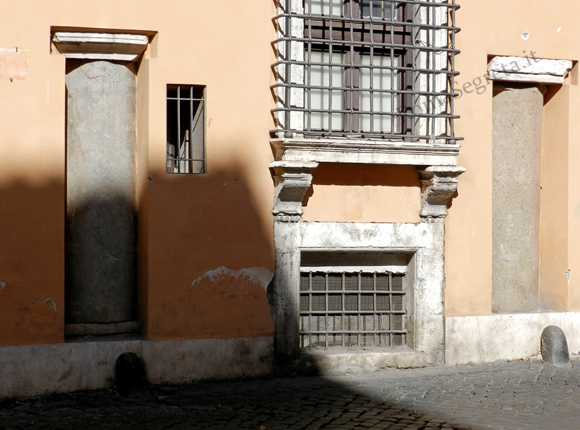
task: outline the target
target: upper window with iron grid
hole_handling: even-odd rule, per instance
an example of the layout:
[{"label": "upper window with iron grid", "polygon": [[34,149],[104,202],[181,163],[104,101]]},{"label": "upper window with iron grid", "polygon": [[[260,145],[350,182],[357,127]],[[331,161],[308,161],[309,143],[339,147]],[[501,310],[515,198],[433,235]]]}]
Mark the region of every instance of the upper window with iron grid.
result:
[{"label": "upper window with iron grid", "polygon": [[339,16],[349,16],[367,18],[371,17],[381,19],[390,20],[397,16],[397,6],[396,2],[385,0],[362,0],[358,1],[354,0],[306,0],[305,8],[306,12],[313,15]]},{"label": "upper window with iron grid", "polygon": [[403,16],[403,9],[399,2],[382,0],[305,0],[305,13],[308,18],[305,23],[305,34],[308,41],[305,47],[305,93],[304,130],[315,132],[327,131],[334,132],[359,133],[363,135],[386,134],[400,134],[404,127],[402,113],[405,109],[405,99],[400,91],[404,89],[405,81],[404,70],[406,50],[402,47],[407,29],[394,22]]},{"label": "upper window with iron grid", "polygon": [[279,60],[273,65],[277,81],[272,87],[277,104],[273,112],[277,128],[275,132],[278,137],[333,137],[361,139],[382,139],[441,143],[455,143],[453,121],[457,116],[453,113],[454,56],[459,52],[454,48],[455,35],[458,30],[455,26],[455,0],[277,0],[279,14],[274,19],[279,36],[273,43]]}]

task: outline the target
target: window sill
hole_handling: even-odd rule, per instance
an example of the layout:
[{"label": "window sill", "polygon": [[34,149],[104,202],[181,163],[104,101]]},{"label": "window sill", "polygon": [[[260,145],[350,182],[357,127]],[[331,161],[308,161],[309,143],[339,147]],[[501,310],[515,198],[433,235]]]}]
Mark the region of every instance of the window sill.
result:
[{"label": "window sill", "polygon": [[456,166],[460,147],[458,144],[438,144],[392,141],[381,141],[362,139],[333,139],[327,138],[319,139],[297,138],[273,138],[271,144],[277,161],[301,161],[316,162],[386,164]]}]

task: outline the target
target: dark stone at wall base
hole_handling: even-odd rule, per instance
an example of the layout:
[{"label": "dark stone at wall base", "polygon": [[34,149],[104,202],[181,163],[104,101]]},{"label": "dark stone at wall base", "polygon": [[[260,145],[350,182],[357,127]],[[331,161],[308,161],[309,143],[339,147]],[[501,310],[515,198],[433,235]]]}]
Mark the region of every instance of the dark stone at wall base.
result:
[{"label": "dark stone at wall base", "polygon": [[123,396],[126,396],[133,392],[141,392],[147,390],[147,385],[144,367],[142,360],[136,353],[123,353],[117,358],[115,365],[115,386],[118,393]]},{"label": "dark stone at wall base", "polygon": [[560,365],[569,365],[570,363],[569,351],[565,334],[559,327],[552,325],[547,327],[542,331],[541,338],[541,351],[542,359],[545,364]]}]

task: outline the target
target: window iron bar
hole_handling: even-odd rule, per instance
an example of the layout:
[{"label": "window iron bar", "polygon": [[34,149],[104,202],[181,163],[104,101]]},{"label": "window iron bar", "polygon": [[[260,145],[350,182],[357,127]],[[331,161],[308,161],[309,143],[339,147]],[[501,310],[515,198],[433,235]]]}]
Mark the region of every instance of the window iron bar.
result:
[{"label": "window iron bar", "polygon": [[[300,292],[301,299],[300,320],[300,345],[305,348],[322,347],[326,349],[336,346],[359,347],[400,346],[405,345],[407,332],[406,325],[405,282],[404,275],[380,272],[302,272]],[[389,320],[388,324],[381,323],[385,318]],[[396,302],[400,305],[395,305],[394,297],[399,297]],[[378,287],[378,280],[381,280],[381,288]],[[397,328],[394,320],[397,316]]]},{"label": "window iron bar", "polygon": [[[455,24],[455,12],[459,7],[454,0],[437,3],[424,0],[388,0],[361,2],[345,0],[342,15],[333,9],[333,3],[322,0],[319,11],[313,8],[312,0],[305,0],[305,10],[291,8],[292,0],[287,0],[280,6],[280,12],[273,19],[281,34],[273,43],[274,48],[285,43],[285,53],[279,52],[279,60],[272,67],[279,81],[272,86],[273,91],[283,91],[285,96],[272,111],[275,118],[285,117],[272,133],[283,133],[284,137],[309,136],[409,140],[430,143],[455,143],[463,138],[454,136],[454,120],[459,117],[454,114],[453,98],[459,95],[453,89],[454,76],[458,74],[454,69],[454,58],[459,52],[455,47],[455,34],[460,30]],[[328,85],[313,85],[313,67],[317,67],[320,74],[328,73]],[[312,52],[328,52],[328,63],[313,61]],[[303,75],[304,82],[292,77],[293,67],[309,69]],[[291,22],[304,22],[304,30],[298,35]],[[368,65],[363,63],[359,58],[364,50],[370,53]],[[363,73],[368,74],[368,84],[361,88],[360,80]],[[426,55],[424,68],[417,61],[418,55]],[[334,52],[350,54],[340,62]],[[417,85],[422,75],[425,79],[426,86]],[[337,73],[343,73],[343,82],[338,82]],[[293,49],[306,53],[292,56]],[[418,19],[421,10],[428,20]],[[366,32],[370,35],[370,41],[360,35]],[[336,97],[342,92],[342,107]],[[325,102],[316,102],[319,97],[326,98]],[[385,52],[390,64],[378,58],[385,58]],[[282,76],[278,71],[282,68],[286,71]],[[324,30],[315,34],[313,28]],[[416,128],[422,122],[425,126]]]}]

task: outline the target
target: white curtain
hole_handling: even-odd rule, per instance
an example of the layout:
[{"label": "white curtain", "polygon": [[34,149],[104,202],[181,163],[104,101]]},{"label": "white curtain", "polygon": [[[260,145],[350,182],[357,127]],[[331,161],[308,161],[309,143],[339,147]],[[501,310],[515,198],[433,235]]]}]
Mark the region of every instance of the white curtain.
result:
[{"label": "white curtain", "polygon": [[[397,87],[396,76],[392,69],[377,67],[389,67],[397,65],[397,57],[392,64],[390,56],[373,55],[360,55],[362,66],[371,66],[373,68],[361,67],[360,74],[360,110],[370,112],[391,113],[396,107],[396,100],[391,93],[377,92],[372,92],[369,90],[390,90]],[[365,114],[360,114],[360,130],[366,132],[377,132],[392,133],[391,115]]]},{"label": "white curtain", "polygon": [[[340,90],[330,90],[331,87],[344,87],[344,67],[331,65],[331,57],[332,59],[332,64],[341,64],[344,60],[343,54],[317,51],[312,51],[310,62],[319,64],[313,64],[309,66],[309,72],[307,78],[311,80],[308,84],[309,87],[325,87],[321,89],[308,89],[306,104],[311,109],[321,109],[344,110],[344,91]],[[343,130],[344,124],[344,115],[340,113],[312,112],[309,119],[306,113],[305,126],[313,130]]]}]

